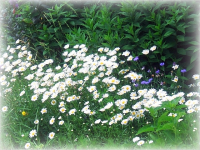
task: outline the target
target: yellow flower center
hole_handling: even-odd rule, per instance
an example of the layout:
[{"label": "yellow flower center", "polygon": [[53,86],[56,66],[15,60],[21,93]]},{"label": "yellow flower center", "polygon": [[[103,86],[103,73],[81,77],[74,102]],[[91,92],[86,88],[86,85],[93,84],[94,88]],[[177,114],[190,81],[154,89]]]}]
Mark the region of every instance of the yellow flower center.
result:
[{"label": "yellow flower center", "polygon": [[24,111],[22,111],[22,115],[24,116],[28,114]]}]

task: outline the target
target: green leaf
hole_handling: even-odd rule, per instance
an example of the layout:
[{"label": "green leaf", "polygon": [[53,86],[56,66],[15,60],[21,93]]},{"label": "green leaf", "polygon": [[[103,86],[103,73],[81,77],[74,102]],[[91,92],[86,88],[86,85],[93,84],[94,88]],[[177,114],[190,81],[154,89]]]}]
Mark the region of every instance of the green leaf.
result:
[{"label": "green leaf", "polygon": [[138,135],[145,132],[154,131],[154,127],[151,125],[145,125],[147,126],[142,126],[144,127],[140,128],[136,134],[137,135]]},{"label": "green leaf", "polygon": [[152,132],[150,133],[149,134],[150,138],[154,141],[159,141],[157,140],[162,139],[158,137],[158,134]]},{"label": "green leaf", "polygon": [[165,77],[169,78],[173,78],[172,77],[171,75],[165,75]]},{"label": "green leaf", "polygon": [[47,25],[43,24],[43,30],[46,31],[47,29]]},{"label": "green leaf", "polygon": [[55,6],[55,9],[57,12],[58,8],[57,3]]},{"label": "green leaf", "polygon": [[187,80],[189,79],[183,76],[178,77],[183,80]]},{"label": "green leaf", "polygon": [[75,26],[75,22],[74,21],[70,21],[69,24],[73,26]]},{"label": "green leaf", "polygon": [[145,109],[149,110],[150,115],[153,117],[157,117],[158,110],[162,109],[164,107],[161,106],[159,107],[153,107],[147,108]]},{"label": "green leaf", "polygon": [[149,55],[150,60],[151,59],[156,58],[154,55]]},{"label": "green leaf", "polygon": [[167,37],[174,34],[174,32],[170,30],[171,31],[164,32],[166,33],[162,36]]},{"label": "green leaf", "polygon": [[[186,39],[184,40],[188,42],[191,41],[194,37],[185,36],[184,38]],[[187,32],[187,31],[186,30],[186,32]]]},{"label": "green leaf", "polygon": [[190,43],[190,44],[194,45],[198,45],[200,44],[196,41],[192,41],[188,43]]},{"label": "green leaf", "polygon": [[198,54],[193,54],[190,60],[190,63],[194,62],[198,57]]},{"label": "green leaf", "polygon": [[162,101],[162,106],[168,110],[171,110],[172,109],[171,104],[171,102],[169,101],[164,101],[163,103]]},{"label": "green leaf", "polygon": [[179,15],[181,16],[177,17],[177,22],[178,22],[185,16],[183,15]]},{"label": "green leaf", "polygon": [[125,34],[125,37],[123,38],[128,39],[132,39],[133,41],[133,36],[129,34]]},{"label": "green leaf", "polygon": [[158,119],[158,125],[159,127],[161,123],[164,122],[170,122],[174,119],[170,116],[168,116],[169,112],[166,112],[162,114]]},{"label": "green leaf", "polygon": [[59,44],[56,42],[52,42],[48,45],[51,46],[57,46]]},{"label": "green leaf", "polygon": [[43,55],[47,54],[49,52],[45,50],[43,51]]},{"label": "green leaf", "polygon": [[33,23],[31,19],[26,18],[22,20],[25,21],[23,22],[30,24],[32,24]]},{"label": "green leaf", "polygon": [[60,28],[56,27],[58,28],[54,28],[54,31],[57,32],[57,30]]},{"label": "green leaf", "polygon": [[161,60],[165,61],[165,56],[161,56]]},{"label": "green leaf", "polygon": [[192,69],[193,68],[194,68],[195,63],[191,63],[193,64],[189,64],[186,69],[188,71]]},{"label": "green leaf", "polygon": [[180,25],[180,26],[177,27],[177,31],[178,30],[185,34],[185,28]]},{"label": "green leaf", "polygon": [[121,48],[124,49],[130,50],[133,49],[133,46],[129,45],[125,45]]},{"label": "green leaf", "polygon": [[171,102],[172,105],[170,106],[175,107],[177,105],[181,98],[182,97],[178,97],[174,99],[171,101]]},{"label": "green leaf", "polygon": [[133,42],[137,43],[138,41],[139,43],[139,38],[134,38]]},{"label": "green leaf", "polygon": [[175,46],[175,43],[174,43],[170,42],[172,43],[163,44],[162,47],[163,49],[167,49]]},{"label": "green leaf", "polygon": [[[179,110],[180,111],[176,112],[177,114],[178,115],[174,118],[176,123],[178,123],[178,121],[181,117],[185,115],[187,113],[185,111]],[[180,104],[180,106],[181,106],[181,105]],[[186,105],[186,107],[187,107],[187,106]]]},{"label": "green leaf", "polygon": [[177,36],[178,42],[183,42],[184,40],[184,36],[183,35],[179,35]]},{"label": "green leaf", "polygon": [[182,55],[186,55],[186,50],[182,48],[178,48],[177,51],[178,53]]},{"label": "green leaf", "polygon": [[45,37],[41,36],[40,36],[38,38],[43,40],[47,39]]},{"label": "green leaf", "polygon": [[140,27],[140,24],[137,22],[135,22],[134,24],[133,22],[133,26],[138,27]]},{"label": "green leaf", "polygon": [[163,125],[156,130],[157,133],[157,131],[166,130],[173,130],[174,124],[172,123],[167,123]]},{"label": "green leaf", "polygon": [[196,49],[196,46],[191,46],[186,49],[187,50],[192,50]]},{"label": "green leaf", "polygon": [[175,22],[172,18],[171,20],[166,20],[167,24],[172,25],[170,26],[175,26]]},{"label": "green leaf", "polygon": [[196,48],[196,50],[195,48],[193,52],[195,52],[199,51],[199,48]]},{"label": "green leaf", "polygon": [[192,14],[187,17],[188,18],[192,18],[193,19],[199,17],[199,15],[197,14]]},{"label": "green leaf", "polygon": [[175,140],[174,132],[170,130],[163,130],[162,133],[165,138],[164,139],[165,143],[167,141],[169,143],[173,143]]},{"label": "green leaf", "polygon": [[55,33],[54,28],[49,28],[47,29],[49,33]]},{"label": "green leaf", "polygon": [[136,30],[135,31],[135,36],[138,35],[138,34],[141,29],[141,27]]},{"label": "green leaf", "polygon": [[102,45],[106,47],[110,47],[111,46],[107,43],[102,43]]}]

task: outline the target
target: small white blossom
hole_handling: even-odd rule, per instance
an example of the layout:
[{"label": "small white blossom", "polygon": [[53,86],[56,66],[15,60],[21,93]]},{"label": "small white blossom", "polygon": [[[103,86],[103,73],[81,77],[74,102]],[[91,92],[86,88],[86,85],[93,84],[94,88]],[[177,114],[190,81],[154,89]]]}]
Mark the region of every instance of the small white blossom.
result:
[{"label": "small white blossom", "polygon": [[196,74],[191,77],[195,80],[199,79],[199,75],[197,74]]},{"label": "small white blossom", "polygon": [[34,124],[38,124],[39,122],[39,120],[37,118],[34,122]]},{"label": "small white blossom", "polygon": [[133,138],[133,141],[134,143],[140,140],[140,137],[137,137]]},{"label": "small white blossom", "polygon": [[179,65],[174,65],[171,67],[175,70],[178,69]]},{"label": "small white blossom", "polygon": [[150,139],[149,144],[153,143],[153,140],[151,140]]},{"label": "small white blossom", "polygon": [[64,49],[68,49],[69,48],[69,44],[68,44],[64,46]]},{"label": "small white blossom", "polygon": [[37,136],[37,134],[36,130],[32,130],[31,132],[30,130],[29,137],[31,138],[35,136]]},{"label": "small white blossom", "polygon": [[144,50],[141,52],[145,55],[149,54],[149,50],[147,49],[145,50]]},{"label": "small white blossom", "polygon": [[2,109],[3,112],[6,112],[8,109],[7,105],[6,107],[5,105]]},{"label": "small white blossom", "polygon": [[155,51],[156,50],[156,46],[152,46],[150,49],[151,51]]},{"label": "small white blossom", "polygon": [[55,134],[56,133],[52,132],[50,133],[49,134],[49,138],[52,139],[53,139]]},{"label": "small white blossom", "polygon": [[25,149],[31,148],[30,147],[30,143],[26,143],[25,145]]},{"label": "small white blossom", "polygon": [[141,146],[141,144],[142,146],[145,142],[142,140],[138,142],[137,145]]}]

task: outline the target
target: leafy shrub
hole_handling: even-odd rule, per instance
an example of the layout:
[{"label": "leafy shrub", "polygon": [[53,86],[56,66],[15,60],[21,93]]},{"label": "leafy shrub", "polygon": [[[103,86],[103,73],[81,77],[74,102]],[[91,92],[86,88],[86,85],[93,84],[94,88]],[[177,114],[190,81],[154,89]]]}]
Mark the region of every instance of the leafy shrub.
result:
[{"label": "leafy shrub", "polygon": [[[14,32],[10,27],[10,34],[14,38],[10,44],[20,38],[29,43],[33,55],[39,60],[50,58],[54,60],[56,64],[63,64],[64,60],[61,56],[63,51],[62,48],[66,42],[74,45],[80,43],[86,44],[90,50],[89,53],[96,53],[95,49],[98,49],[100,45],[111,48],[120,47],[122,51],[128,50],[132,53],[133,57],[139,56],[140,60],[140,68],[136,66],[130,66],[136,68],[141,69],[144,65],[146,72],[152,66],[157,70],[161,61],[165,63],[165,71],[167,74],[171,71],[171,67],[174,62],[178,64],[187,71],[184,75],[184,79],[188,84],[192,81],[187,79],[193,74],[198,73],[195,67],[198,63],[197,59],[198,49],[198,42],[194,35],[198,31],[197,20],[198,16],[195,3],[189,2],[178,3],[154,2],[149,3],[149,2],[142,3],[136,2],[120,2],[122,3],[104,2],[83,3],[80,5],[71,1],[60,3],[54,2],[50,3],[46,1],[42,2],[19,2],[19,7],[12,16],[9,12],[6,18],[6,23],[12,27],[11,24],[15,24],[15,28]],[[150,53],[147,57],[141,54],[142,50],[152,47],[153,45],[157,46],[158,50],[156,55]],[[166,80],[167,86],[170,82],[170,80]],[[16,14],[20,15],[16,19]],[[7,41],[9,41],[10,36],[9,35]],[[18,36],[14,36],[17,32]],[[9,20],[10,24],[7,23]]]}]

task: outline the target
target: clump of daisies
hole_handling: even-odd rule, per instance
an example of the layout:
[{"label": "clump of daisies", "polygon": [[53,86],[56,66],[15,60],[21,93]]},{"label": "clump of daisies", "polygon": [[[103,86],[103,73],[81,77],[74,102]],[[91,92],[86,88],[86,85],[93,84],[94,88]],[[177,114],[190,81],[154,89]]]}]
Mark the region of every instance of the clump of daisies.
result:
[{"label": "clump of daisies", "polygon": [[150,140],[145,142],[145,141],[140,139],[140,137],[134,137],[133,140],[134,143],[137,143],[138,146],[140,146],[146,143],[152,144],[153,142],[153,140]]},{"label": "clump of daisies", "polygon": [[[199,97],[199,93],[189,93],[189,96],[182,92],[175,93],[171,96],[163,89],[158,90],[152,86],[149,88],[143,88],[136,86],[139,83],[152,84],[152,78],[147,81],[143,82],[143,75],[131,69],[122,61],[118,62],[118,55],[119,47],[112,49],[100,47],[95,54],[87,54],[88,50],[85,44],[76,45],[72,47],[68,44],[64,46],[63,58],[65,63],[63,65],[53,66],[54,62],[51,58],[37,64],[32,62],[32,53],[25,47],[19,44],[15,49],[8,46],[7,50],[0,59],[0,63],[1,69],[5,71],[0,77],[0,83],[4,88],[3,93],[11,93],[12,89],[11,83],[23,78],[25,86],[21,85],[19,93],[19,99],[24,103],[23,99],[31,105],[23,105],[27,110],[31,110],[31,114],[38,114],[33,116],[32,129],[29,133],[29,138],[38,137],[37,127],[42,133],[42,129],[45,125],[48,131],[44,134],[51,140],[59,132],[64,134],[68,132],[80,133],[76,130],[88,128],[87,130],[99,131],[103,127],[107,127],[111,128],[117,124],[124,127],[132,126],[137,123],[141,119],[148,121],[148,108],[154,108],[162,106],[162,103],[166,101],[173,101],[175,98],[180,97],[179,105],[183,104],[187,106],[187,113],[191,113],[199,111],[198,101],[194,99],[185,99],[191,96]],[[127,50],[122,54],[129,62],[137,60]],[[142,146],[145,142],[135,137],[134,142],[138,141],[137,145]],[[6,113],[9,108],[5,105],[1,110]],[[143,50],[143,55],[148,55],[149,50]],[[157,46],[153,46],[149,51],[155,51]],[[24,148],[29,148],[31,143],[27,143]],[[169,116],[176,117],[176,114],[171,113]],[[177,82],[178,78],[174,78],[172,82]],[[194,79],[200,79],[195,74]],[[177,69],[178,66],[173,66],[173,69]],[[37,108],[31,106],[37,106]]]}]

